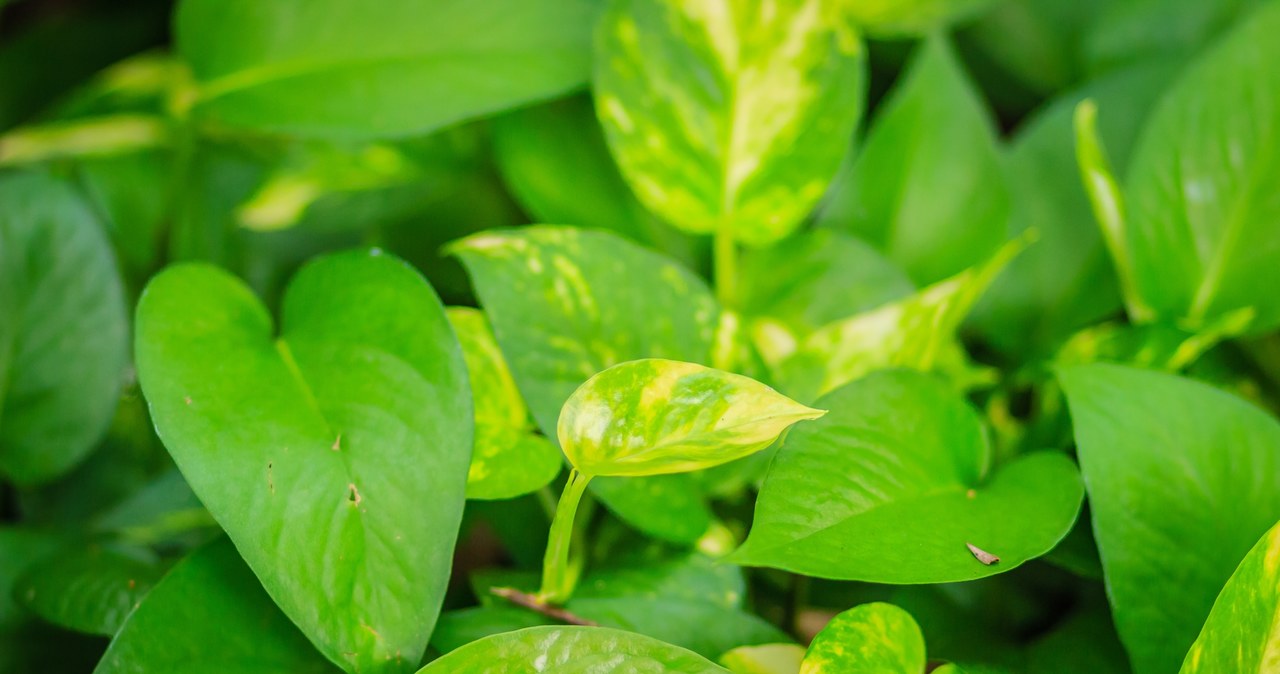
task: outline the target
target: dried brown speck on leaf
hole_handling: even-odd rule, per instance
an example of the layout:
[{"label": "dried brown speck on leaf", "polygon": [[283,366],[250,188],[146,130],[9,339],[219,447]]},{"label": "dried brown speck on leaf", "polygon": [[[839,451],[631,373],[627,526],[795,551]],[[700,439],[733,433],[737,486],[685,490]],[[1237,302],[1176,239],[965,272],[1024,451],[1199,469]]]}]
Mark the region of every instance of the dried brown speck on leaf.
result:
[{"label": "dried brown speck on leaf", "polygon": [[971,543],[966,542],[966,546],[975,558],[983,564],[988,566],[996,564],[1000,562],[1000,558],[997,556],[979,548]]},{"label": "dried brown speck on leaf", "polygon": [[348,487],[349,492],[347,497],[353,506],[359,506],[362,500],[362,498],[355,484],[349,482]]},{"label": "dried brown speck on leaf", "polygon": [[341,433],[339,433],[336,438],[331,447],[331,451],[339,451],[341,448]]}]

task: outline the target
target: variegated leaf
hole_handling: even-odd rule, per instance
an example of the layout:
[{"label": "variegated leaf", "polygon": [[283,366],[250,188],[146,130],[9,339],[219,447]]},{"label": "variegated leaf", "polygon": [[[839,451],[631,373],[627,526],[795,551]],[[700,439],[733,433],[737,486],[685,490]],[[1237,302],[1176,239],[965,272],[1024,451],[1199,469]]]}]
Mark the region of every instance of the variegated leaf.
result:
[{"label": "variegated leaf", "polygon": [[592,377],[569,398],[561,414],[557,431],[563,450],[577,470],[587,476],[640,476],[682,472],[711,467],[755,453],[771,444],[785,429],[797,422],[820,417],[825,412],[806,407],[749,378],[690,363],[659,359],[643,359],[620,364]]},{"label": "variegated leaf", "polygon": [[534,432],[529,413],[483,313],[468,307],[450,307],[447,316],[460,343],[470,378],[476,422],[473,451],[468,475],[467,494],[468,499],[507,499],[534,491],[546,485],[559,474],[562,464],[560,453],[552,443]]},{"label": "variegated leaf", "polygon": [[723,226],[731,229],[736,239],[761,246],[786,236],[808,215],[825,191],[847,149],[864,104],[864,54],[857,35],[828,0],[712,0],[680,4],[661,0],[613,0],[597,32],[594,83],[598,114],[626,179],[644,204],[670,222],[692,233],[710,233]]},{"label": "variegated leaf", "polygon": [[806,651],[804,647],[793,644],[780,643],[738,647],[721,655],[720,663],[735,674],[798,674]]},{"label": "variegated leaf", "polygon": [[815,637],[806,654],[799,674],[839,674],[861,672],[884,674],[918,674],[924,671],[926,660],[925,642],[922,632],[910,614],[894,605],[883,603],[872,603],[858,606],[838,615]]}]

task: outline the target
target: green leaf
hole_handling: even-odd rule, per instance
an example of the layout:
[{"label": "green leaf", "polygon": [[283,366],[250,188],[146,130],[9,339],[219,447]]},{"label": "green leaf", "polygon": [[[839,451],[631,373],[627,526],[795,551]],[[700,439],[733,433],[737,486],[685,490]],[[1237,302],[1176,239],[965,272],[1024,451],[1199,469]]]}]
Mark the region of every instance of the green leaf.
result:
[{"label": "green leaf", "polygon": [[782,389],[800,400],[812,400],[844,384],[881,369],[904,367],[923,371],[944,370],[958,375],[964,385],[965,356],[957,340],[957,331],[981,296],[1004,269],[1025,247],[1029,238],[1025,236],[1007,244],[985,263],[923,289],[908,297],[827,325],[812,333],[791,356],[777,366],[775,374]]},{"label": "green leaf", "polygon": [[338,0],[260,3],[252,0],[185,0],[179,5],[175,23],[177,49],[193,69],[197,85],[195,112],[207,123],[241,126],[271,132],[342,137],[386,137],[424,133],[456,122],[558,95],[583,84],[588,77],[590,29],[597,9],[591,0],[486,0],[482,2],[390,0],[371,7]]},{"label": "green leaf", "polygon": [[273,599],[329,658],[354,672],[395,672],[417,665],[443,598],[462,509],[472,427],[472,412],[463,359],[438,299],[425,281],[405,263],[377,252],[352,251],[318,259],[299,272],[284,296],[280,328],[275,328],[263,306],[241,282],[213,267],[195,264],[173,266],[151,280],[138,308],[137,370],[160,436],[197,495],[227,532]]},{"label": "green leaf", "polygon": [[1103,111],[1100,131],[1118,167],[1126,166],[1130,147],[1151,107],[1177,71],[1164,62],[1128,68],[1063,95],[1029,120],[1013,141],[1006,163],[1006,175],[1011,187],[1012,209],[1008,230],[1014,235],[1035,228],[1040,240],[1012,262],[975,309],[971,324],[1000,349],[1024,357],[1045,355],[1072,332],[1114,313],[1121,305],[1115,275],[1078,174],[1072,129],[1074,105],[1086,98],[1096,101]]},{"label": "green leaf", "polygon": [[112,636],[163,573],[155,562],[139,552],[93,546],[66,549],[32,566],[16,584],[14,592],[23,605],[37,615],[54,624],[85,633]]},{"label": "green leaf", "polygon": [[1125,185],[1129,219],[1123,231],[1137,292],[1159,319],[1186,319],[1194,327],[1241,308],[1252,307],[1258,312],[1253,329],[1261,331],[1280,325],[1280,294],[1271,291],[1275,262],[1280,256],[1280,239],[1275,233],[1280,207],[1272,186],[1280,180],[1280,150],[1272,140],[1280,135],[1280,69],[1273,67],[1280,59],[1280,42],[1272,38],[1280,28],[1280,5],[1267,2],[1217,47],[1193,65],[1162,100],[1138,142]]},{"label": "green leaf", "polygon": [[547,626],[537,627],[491,636],[469,644],[422,668],[417,674],[439,674],[455,672],[520,671],[534,667],[559,674],[624,674],[635,672],[650,674],[723,674],[728,671],[691,652],[651,638],[613,629],[590,627]]},{"label": "green leaf", "polygon": [[798,674],[806,651],[804,647],[793,644],[767,644],[756,646],[745,646],[736,648],[722,655],[718,662],[735,674]]},{"label": "green leaf", "polygon": [[483,313],[471,308],[451,307],[446,312],[460,343],[468,371],[475,412],[475,436],[467,487],[467,497],[471,499],[508,499],[537,490],[547,485],[559,474],[562,464],[561,452],[549,441],[533,432],[528,411]]},{"label": "green leaf", "polygon": [[558,433],[560,444],[572,465],[585,476],[644,476],[704,469],[744,457],[767,447],[792,424],[822,416],[824,412],[801,405],[753,379],[691,363],[659,359],[641,359],[616,365],[587,380],[567,401],[559,418]]},{"label": "green leaf", "polygon": [[[466,266],[504,356],[539,428],[549,437],[555,436],[560,411],[573,392],[590,377],[616,364],[641,358],[659,358],[712,364],[721,312],[704,281],[673,261],[608,233],[567,227],[537,226],[517,230],[484,232],[453,244],[451,249]],[[683,543],[695,541],[710,525],[711,513],[688,475],[619,480],[595,479],[590,486],[612,511],[652,536]]]},{"label": "green leaf", "polygon": [[834,198],[819,216],[821,224],[861,237],[904,268],[918,285],[930,284],[960,272],[992,255],[1004,240],[1010,205],[991,118],[949,45],[943,38],[932,38],[920,48],[908,70],[882,106],[850,174],[836,185]]},{"label": "green leaf", "polygon": [[[787,640],[787,635],[755,614],[696,601],[638,596],[595,598],[579,598],[575,595],[565,606],[568,611],[606,627],[621,629],[659,639],[712,659],[727,650],[740,646],[770,643]],[[506,607],[490,607],[443,613],[438,629],[432,638],[432,647],[446,651],[461,647],[481,637],[537,625],[552,624],[548,618],[526,610]]]},{"label": "green leaf", "polygon": [[1194,54],[1265,1],[1263,0],[1111,0],[1099,8],[1085,36],[1082,53],[1090,70],[1098,74],[1128,64],[1161,60],[1180,60]]},{"label": "green leaf", "polygon": [[522,108],[496,118],[492,125],[495,156],[505,181],[524,209],[538,222],[566,224],[613,231],[634,241],[669,253],[685,262],[692,262],[695,255],[694,240],[651,215],[630,191],[609,151],[590,99],[584,95],[532,107]]},{"label": "green leaf", "polygon": [[870,33],[878,36],[893,37],[927,35],[949,25],[975,16],[995,4],[998,0],[840,0],[841,7],[849,16]]},{"label": "green leaf", "polygon": [[[877,372],[824,396],[817,404],[831,411],[821,419],[797,427],[783,440],[761,490],[750,535],[728,561],[755,566],[766,566],[824,578],[905,584],[960,581],[984,577],[1008,570],[1049,551],[1069,531],[1080,507],[1084,487],[1072,461],[1058,452],[1037,452],[992,469],[992,452],[976,412],[948,386],[932,376],[906,370]],[[1000,559],[990,565],[979,559],[984,551]]]},{"label": "green leaf", "polygon": [[710,4],[669,3],[662,0],[612,0],[597,30],[594,87],[597,109],[613,154],[640,201],[667,221],[687,231],[706,234],[721,230],[750,245],[766,245],[791,233],[814,208],[837,169],[864,107],[864,52],[857,35],[832,6],[820,0],[772,4],[751,0],[719,0]]},{"label": "green leaf", "polygon": [[818,329],[837,320],[849,317],[911,294],[913,286],[904,273],[873,249],[856,239],[831,230],[817,230],[798,234],[767,248],[745,250],[741,258],[740,278],[743,317],[748,321],[753,342],[767,362],[775,364],[795,351],[798,344]]},{"label": "green leaf", "polygon": [[1219,595],[1198,638],[1187,654],[1180,671],[1184,674],[1219,672],[1268,672],[1280,666],[1280,584],[1280,524],[1276,524],[1262,537],[1237,568]]},{"label": "green leaf", "polygon": [[272,674],[280,672],[327,674],[336,671],[265,594],[228,539],[222,538],[192,553],[168,573],[129,617],[111,643],[94,674],[159,674],[178,671],[205,674],[234,671],[245,674]]},{"label": "green leaf", "polygon": [[1117,628],[1137,674],[1175,671],[1195,638],[1220,589],[1255,542],[1280,516],[1280,422],[1242,400],[1210,386],[1170,375],[1109,364],[1096,364],[1062,369],[1059,374],[1070,408],[1081,467],[1088,489],[1094,528]]},{"label": "green leaf", "polygon": [[68,186],[50,177],[33,174],[11,174],[0,177],[0,446],[0,473],[20,485],[47,481],[69,470],[85,457],[107,429],[115,409],[128,353],[128,327],[120,279],[110,245],[91,211]]},{"label": "green leaf", "polygon": [[858,606],[836,616],[815,638],[806,652],[799,674],[834,674],[842,672],[874,672],[886,674],[916,674],[924,670],[926,662],[925,642],[919,627],[907,612],[893,605],[884,603],[872,603]]}]

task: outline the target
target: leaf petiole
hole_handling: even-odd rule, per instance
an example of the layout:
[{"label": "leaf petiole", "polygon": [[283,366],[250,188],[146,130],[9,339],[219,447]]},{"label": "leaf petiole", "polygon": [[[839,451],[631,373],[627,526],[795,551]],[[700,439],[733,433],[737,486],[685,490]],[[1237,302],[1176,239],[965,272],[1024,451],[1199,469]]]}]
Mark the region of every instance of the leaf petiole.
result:
[{"label": "leaf petiole", "polygon": [[580,565],[570,564],[570,547],[573,536],[575,515],[591,477],[582,475],[576,469],[571,471],[563,492],[557,505],[551,526],[544,561],[542,585],[537,597],[538,601],[545,604],[560,604],[567,600],[572,593],[578,579]]}]

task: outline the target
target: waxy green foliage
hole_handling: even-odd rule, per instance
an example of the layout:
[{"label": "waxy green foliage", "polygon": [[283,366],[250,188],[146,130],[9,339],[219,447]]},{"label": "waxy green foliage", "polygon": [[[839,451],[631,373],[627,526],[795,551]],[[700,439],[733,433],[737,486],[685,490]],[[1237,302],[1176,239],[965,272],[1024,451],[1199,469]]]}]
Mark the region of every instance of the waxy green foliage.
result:
[{"label": "waxy green foliage", "polygon": [[819,217],[823,225],[853,234],[872,244],[905,269],[918,285],[930,284],[961,272],[991,256],[1005,239],[1009,205],[993,123],[951,47],[944,38],[932,38],[919,47],[910,67],[877,115],[850,171],[836,182],[834,196]]},{"label": "waxy green foliage", "polygon": [[926,663],[924,638],[919,627],[909,613],[891,604],[873,603],[859,606],[835,616],[814,639],[806,652],[799,674],[834,674],[848,672],[877,672],[885,674],[916,674],[924,669]]},{"label": "waxy green foliage", "polygon": [[[976,412],[943,382],[933,376],[907,370],[890,370],[873,374],[823,396],[815,405],[830,411],[821,419],[796,427],[781,444],[761,489],[750,536],[729,559],[741,564],[779,568],[823,578],[891,583],[934,583],[974,579],[999,573],[1048,552],[1070,530],[1079,509],[1084,488],[1072,460],[1057,452],[1036,452],[994,467],[991,448]],[[983,561],[980,552],[998,557],[999,562]]]},{"label": "waxy green foliage", "polygon": [[558,674],[626,674],[634,672],[657,674],[724,674],[726,670],[691,652],[644,636],[613,629],[594,627],[546,626],[529,628],[500,634],[476,641],[455,651],[419,670],[418,674],[441,674],[460,672],[552,671]]},{"label": "waxy green foliage", "polygon": [[82,460],[107,429],[122,383],[126,358],[128,328],[122,288],[110,246],[91,210],[70,186],[52,177],[32,174],[0,175],[0,320],[0,474],[21,484],[47,481],[63,473]]},{"label": "waxy green foliage", "polygon": [[51,623],[86,633],[113,636],[130,613],[151,589],[163,571],[144,551],[122,548],[106,548],[95,545],[90,547],[64,549],[32,565],[16,584],[14,594],[25,607]]},{"label": "waxy green foliage", "polygon": [[1275,224],[1280,217],[1280,202],[1271,188],[1280,178],[1280,152],[1272,140],[1280,134],[1280,72],[1273,65],[1280,60],[1280,45],[1272,38],[1280,28],[1280,4],[1264,2],[1217,46],[1192,66],[1162,100],[1139,140],[1124,186],[1125,210],[1120,213],[1123,267],[1130,269],[1137,298],[1153,317],[1200,325],[1244,306],[1257,311],[1254,327],[1259,330],[1280,325],[1280,296],[1272,291],[1275,259],[1280,250]]},{"label": "waxy green foliage", "polygon": [[749,378],[690,363],[659,359],[643,359],[619,364],[589,379],[567,401],[558,422],[559,443],[572,465],[585,476],[641,476],[683,472],[716,466],[754,453],[768,446],[793,423],[821,417],[824,412],[800,404]]},{"label": "waxy green foliage", "polygon": [[1218,597],[1201,633],[1189,651],[1180,671],[1184,674],[1233,671],[1240,672],[1268,672],[1280,668],[1280,586],[1280,523],[1262,537],[1237,568]]},{"label": "waxy green foliage", "polygon": [[355,251],[328,256],[306,266],[291,283],[284,300],[278,329],[248,288],[222,270],[195,264],[171,267],[151,281],[138,308],[137,367],[159,434],[193,489],[227,532],[270,595],[323,653],[350,671],[390,672],[411,670],[425,647],[444,593],[460,519],[471,446],[472,411],[462,355],[439,302],[425,280],[403,262],[376,251]]},{"label": "waxy green foliage", "polygon": [[174,567],[126,620],[97,667],[94,674],[159,674],[179,671],[207,674],[232,671],[248,674],[268,674],[288,671],[300,674],[334,674],[338,671],[320,655],[266,594],[229,540],[224,538],[204,546]]},{"label": "waxy green foliage", "polygon": [[1117,628],[1137,674],[1175,671],[1201,628],[1221,588],[1259,537],[1280,518],[1280,421],[1250,404],[1212,386],[1165,374],[1108,364],[1097,364],[1064,369],[1060,375],[1070,406],[1081,467],[1088,490],[1093,525]]},{"label": "waxy green foliage", "polygon": [[560,473],[562,460],[559,451],[550,441],[534,433],[527,409],[484,315],[478,310],[462,307],[450,307],[447,316],[459,341],[467,367],[475,412],[474,442],[467,484],[467,497],[473,499],[502,499],[515,497],[544,487]]},{"label": "waxy green foliage", "polygon": [[[450,249],[466,266],[499,345],[541,431],[555,438],[559,415],[565,402],[584,381],[613,365],[641,358],[659,358],[714,365],[722,314],[704,281],[677,263],[610,234],[567,227],[539,226],[517,230],[488,232],[455,242]],[[710,510],[687,475],[625,480],[592,479],[591,488],[615,513],[650,534],[683,543],[693,542],[710,526]]]},{"label": "waxy green foliage", "polygon": [[588,76],[590,26],[597,10],[590,0],[515,0],[492,2],[387,0],[372,6],[335,0],[260,3],[253,0],[186,0],[180,4],[175,23],[177,49],[192,68],[197,83],[189,96],[196,115],[207,123],[242,126],[264,131],[351,138],[397,136],[430,131],[459,121],[563,93],[583,83]]},{"label": "waxy green foliage", "polygon": [[858,34],[829,1],[811,0],[778,3],[765,0],[712,0],[696,3],[673,3],[662,0],[610,0],[596,37],[594,88],[598,115],[623,173],[642,203],[674,225],[693,233],[723,232],[751,245],[766,245],[790,234],[815,206],[838,167],[863,108],[864,53]]}]

